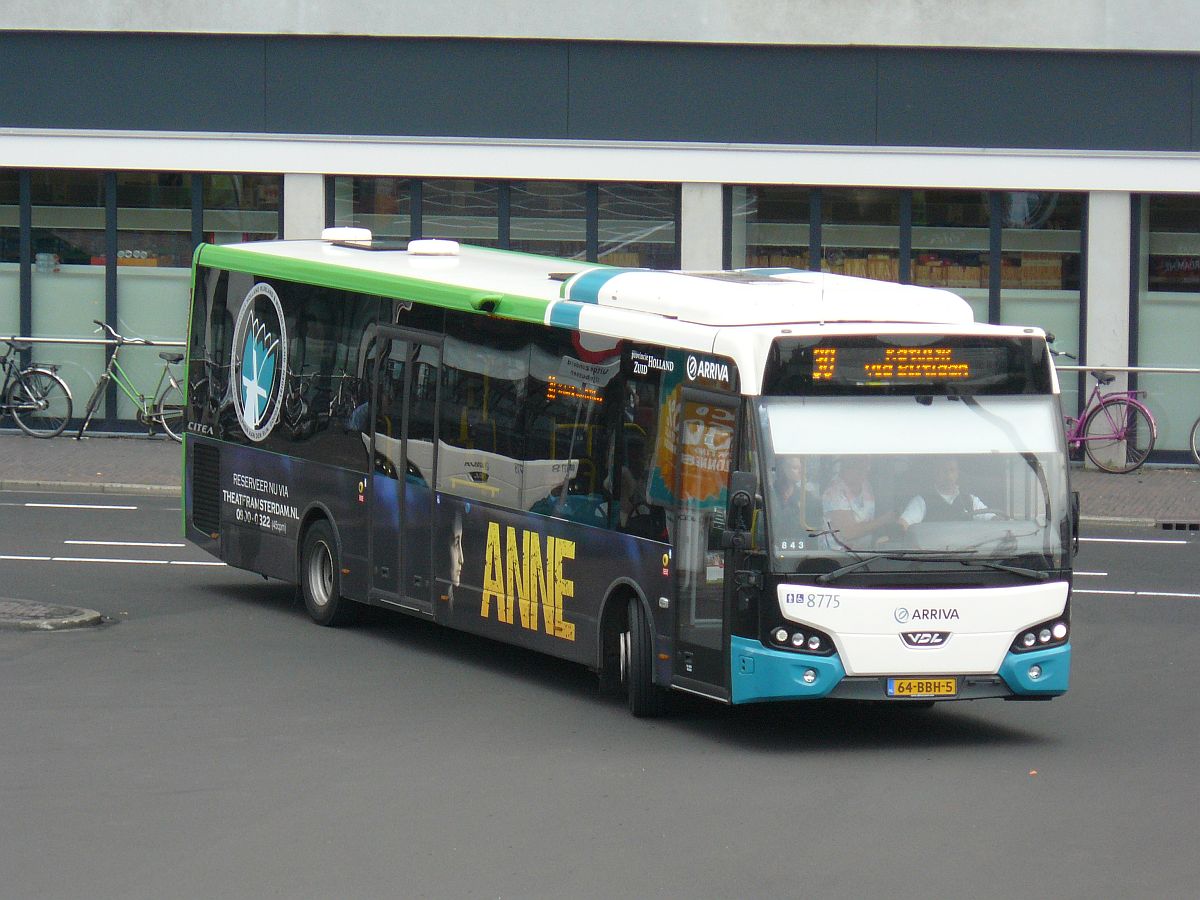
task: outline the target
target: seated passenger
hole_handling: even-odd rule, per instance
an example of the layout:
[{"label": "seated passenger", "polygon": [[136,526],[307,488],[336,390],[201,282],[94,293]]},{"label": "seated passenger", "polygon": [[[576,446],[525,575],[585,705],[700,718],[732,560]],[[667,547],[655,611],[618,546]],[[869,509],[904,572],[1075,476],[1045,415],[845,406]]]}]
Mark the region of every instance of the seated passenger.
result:
[{"label": "seated passenger", "polygon": [[853,548],[871,545],[883,537],[885,529],[896,522],[895,512],[876,516],[875,496],[869,480],[870,464],[866,457],[850,456],[842,459],[839,471],[822,495],[822,507],[828,531],[822,542],[828,548]]},{"label": "seated passenger", "polygon": [[931,489],[918,494],[911,499],[901,514],[900,525],[905,529],[922,522],[966,521],[975,518],[994,518],[995,515],[979,497],[961,490],[959,484],[959,463],[954,457],[945,457],[935,461]]},{"label": "seated passenger", "polygon": [[818,532],[825,529],[821,500],[816,484],[806,478],[805,458],[800,455],[778,456],[774,484],[774,520],[780,533],[779,539],[783,540],[801,537],[809,533]]}]

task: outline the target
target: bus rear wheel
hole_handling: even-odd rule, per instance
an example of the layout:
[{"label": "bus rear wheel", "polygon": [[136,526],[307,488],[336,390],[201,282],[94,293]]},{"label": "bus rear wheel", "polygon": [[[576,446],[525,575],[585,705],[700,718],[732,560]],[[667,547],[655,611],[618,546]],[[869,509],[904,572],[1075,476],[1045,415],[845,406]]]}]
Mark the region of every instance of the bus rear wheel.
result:
[{"label": "bus rear wheel", "polygon": [[627,630],[620,635],[621,672],[630,711],[635,717],[648,718],[661,716],[665,710],[665,691],[653,683],[654,649],[651,623],[640,601],[635,597],[631,597],[628,602]]},{"label": "bus rear wheel", "polygon": [[331,527],[326,520],[318,520],[306,531],[302,546],[299,576],[300,588],[308,613],[318,625],[333,626],[347,622],[351,613],[352,602],[340,595],[340,564],[336,541]]}]

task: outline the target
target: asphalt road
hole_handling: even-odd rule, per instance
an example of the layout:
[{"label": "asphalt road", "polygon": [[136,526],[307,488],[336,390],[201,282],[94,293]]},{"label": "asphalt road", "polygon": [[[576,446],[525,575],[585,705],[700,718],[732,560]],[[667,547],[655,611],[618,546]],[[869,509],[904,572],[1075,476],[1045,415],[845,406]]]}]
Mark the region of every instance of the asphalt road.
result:
[{"label": "asphalt road", "polygon": [[[1072,690],[1055,702],[949,704],[927,711],[826,704],[729,709],[681,698],[664,721],[635,721],[580,668],[374,610],[352,629],[323,629],[311,624],[290,587],[219,566],[180,542],[178,502],[163,498],[0,493],[0,596],[97,608],[110,624],[78,631],[0,633],[0,896],[13,898],[746,897],[1192,898],[1200,881],[1194,838],[1200,829],[1200,780],[1196,777],[1200,628],[1199,537],[1144,529],[1090,533],[1083,548],[1074,611]],[[41,502],[127,507],[110,509],[28,506]]]}]

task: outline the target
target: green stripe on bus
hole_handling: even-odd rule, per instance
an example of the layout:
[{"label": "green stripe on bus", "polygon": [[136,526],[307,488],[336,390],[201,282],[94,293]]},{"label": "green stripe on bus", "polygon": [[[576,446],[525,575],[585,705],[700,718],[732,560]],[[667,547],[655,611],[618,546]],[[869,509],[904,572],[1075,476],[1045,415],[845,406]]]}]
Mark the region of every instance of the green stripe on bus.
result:
[{"label": "green stripe on bus", "polygon": [[[328,263],[282,257],[224,246],[202,245],[196,256],[197,265],[242,272],[258,276],[281,279],[328,288],[344,290],[395,299],[415,301],[461,311],[476,312],[473,303],[483,298],[497,296],[494,291],[444,284],[392,273],[370,271]],[[543,323],[549,300],[503,293],[496,312],[500,317]]]}]

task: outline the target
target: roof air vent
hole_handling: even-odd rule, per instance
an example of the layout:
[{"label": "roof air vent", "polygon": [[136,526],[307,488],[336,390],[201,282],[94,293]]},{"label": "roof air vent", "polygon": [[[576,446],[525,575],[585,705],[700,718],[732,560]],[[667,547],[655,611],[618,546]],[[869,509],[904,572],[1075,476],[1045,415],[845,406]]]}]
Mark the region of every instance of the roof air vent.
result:
[{"label": "roof air vent", "polygon": [[329,242],[355,242],[370,243],[372,239],[372,233],[369,229],[357,227],[341,226],[322,229],[321,240]]},{"label": "roof air vent", "polygon": [[457,241],[438,239],[419,239],[408,242],[408,254],[422,256],[458,256],[460,252],[460,245]]}]

